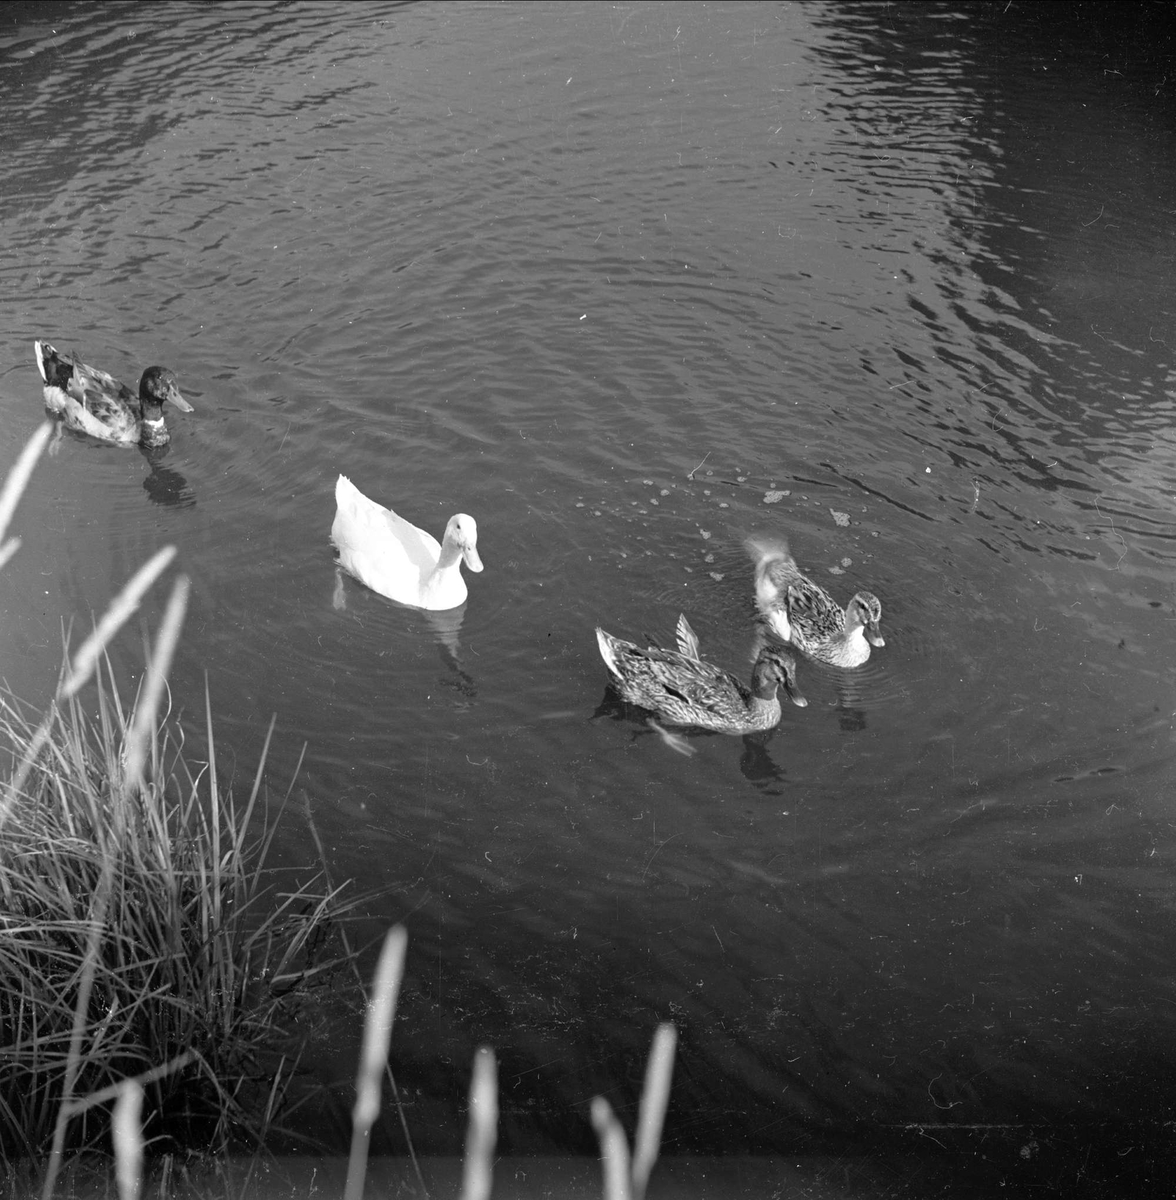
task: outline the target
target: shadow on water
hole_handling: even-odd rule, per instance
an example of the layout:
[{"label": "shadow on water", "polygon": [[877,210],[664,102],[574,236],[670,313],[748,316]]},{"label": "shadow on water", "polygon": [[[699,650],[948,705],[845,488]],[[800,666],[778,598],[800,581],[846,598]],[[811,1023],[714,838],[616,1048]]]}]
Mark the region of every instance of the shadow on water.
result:
[{"label": "shadow on water", "polygon": [[[666,729],[647,711],[629,703],[617,695],[611,686],[607,687],[590,720],[607,719],[637,726],[632,733],[633,743],[655,734],[667,751],[688,757],[694,756],[705,742],[734,744],[734,736],[697,728],[683,729]],[[775,760],[770,751],[771,742],[780,732],[782,747],[787,734],[778,725],[772,729],[738,736],[742,746],[738,761],[741,774],[751,783],[761,787],[773,784],[770,794],[779,794],[776,786],[787,782],[787,773]]]},{"label": "shadow on water", "polygon": [[141,454],[150,466],[150,472],[143,482],[143,488],[152,502],[165,507],[184,508],[195,506],[197,501],[193,489],[181,472],[165,465],[163,461],[171,447],[163,446],[150,448],[140,447]]}]

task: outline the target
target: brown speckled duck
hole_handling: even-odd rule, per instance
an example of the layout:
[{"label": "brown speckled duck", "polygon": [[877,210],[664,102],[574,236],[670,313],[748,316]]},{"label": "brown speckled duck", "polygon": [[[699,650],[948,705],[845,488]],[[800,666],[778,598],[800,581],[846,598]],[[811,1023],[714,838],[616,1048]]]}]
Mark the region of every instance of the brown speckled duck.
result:
[{"label": "brown speckled duck", "polygon": [[795,663],[791,656],[777,647],[763,646],[754,666],[750,689],[730,673],[698,658],[698,641],[685,616],[680,616],[677,630],[678,652],[654,646],[644,649],[596,628],[599,650],[621,698],[657,714],[670,724],[696,727],[729,734],[743,734],[772,728],[780,721],[781,707],[777,693],[780,686],[798,707],[808,704],[796,687]]},{"label": "brown speckled duck", "polygon": [[843,611],[827,591],[801,572],[783,539],[752,537],[744,543],[755,562],[755,593],[756,605],[765,624],[777,636],[811,658],[839,667],[856,667],[868,660],[872,646],[882,647],[885,643],[880,631],[881,603],[871,592],[858,591]]}]

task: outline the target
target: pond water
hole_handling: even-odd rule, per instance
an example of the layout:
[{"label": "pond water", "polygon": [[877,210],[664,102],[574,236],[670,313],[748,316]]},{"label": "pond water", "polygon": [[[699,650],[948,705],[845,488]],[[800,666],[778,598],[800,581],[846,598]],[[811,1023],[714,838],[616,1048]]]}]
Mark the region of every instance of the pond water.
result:
[{"label": "pond water", "polygon": [[[591,1152],[587,1100],[603,1092],[630,1121],[654,1024],[674,1020],[681,1039],[664,1148],[670,1153],[963,1150],[1016,1178],[1053,1150],[1137,1163],[1167,1141],[1176,1082],[1172,631],[1176,608],[1173,262],[1174,114],[1158,30],[1005,5],[47,5],[0,11],[5,319],[0,337],[0,450],[5,468],[44,415],[31,343],[40,336],[133,383],[148,362],[171,365],[196,412],[172,416],[173,444],[155,458],[70,436],[38,468],[16,522],[25,546],[0,577],[2,670],[18,696],[43,704],[55,680],[63,621],[86,622],[151,551],[174,542],[194,588],[171,697],[196,746],[207,673],[221,755],[245,785],[276,713],[269,779],[280,795],[306,747],[280,840],[287,861],[315,863],[318,833],[334,877],[389,890],[370,910],[370,932],[404,920],[411,946],[393,1058],[417,1150],[460,1153],[469,1062],[479,1043],[499,1051],[504,1152]],[[684,756],[611,698],[592,630],[666,640],[685,611],[713,661],[748,675],[752,568],[741,542],[751,532],[786,534],[800,563],[843,602],[861,587],[881,597],[886,645],[853,673],[800,664],[806,697],[766,739],[692,734]],[[329,536],[338,473],[436,535],[458,509],[476,516],[483,564],[463,609],[441,616],[399,607],[336,572]],[[332,1120],[345,1129],[358,1022],[352,1011],[311,1055],[317,1073],[340,1084]],[[133,632],[118,653],[129,682],[142,658]],[[377,1145],[404,1148],[395,1122]],[[143,605],[153,628],[166,594]]]}]

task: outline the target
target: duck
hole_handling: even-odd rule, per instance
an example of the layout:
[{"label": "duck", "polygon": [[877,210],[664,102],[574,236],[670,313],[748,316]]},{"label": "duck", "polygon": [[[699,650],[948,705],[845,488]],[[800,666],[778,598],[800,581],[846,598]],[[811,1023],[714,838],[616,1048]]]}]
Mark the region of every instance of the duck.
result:
[{"label": "duck", "polygon": [[843,610],[826,590],[800,571],[784,538],[751,537],[744,542],[755,563],[755,600],[761,620],[773,634],[811,658],[833,666],[850,668],[862,665],[870,656],[871,648],[886,645],[880,630],[881,603],[872,592],[858,591]]},{"label": "duck", "polygon": [[145,368],[140,380],[138,397],[124,384],[107,373],[83,363],[73,357],[66,359],[47,341],[36,340],[34,344],[36,361],[44,383],[43,395],[46,409],[61,417],[65,426],[103,441],[125,445],[138,444],[148,448],[166,445],[171,438],[162,412],[165,401],[183,412],[192,412],[193,408],[180,392],[175,374],[168,368],[156,365]]},{"label": "duck", "polygon": [[370,589],[399,603],[427,610],[444,610],[458,607],[467,600],[467,586],[460,569],[463,562],[472,573],[484,570],[477,548],[477,526],[473,517],[460,512],[449,519],[441,543],[391,510],[366,497],[345,475],[339,475],[335,488],[336,510],[330,537],[338,552],[340,566]]},{"label": "duck", "polygon": [[728,734],[746,734],[773,728],[782,718],[778,690],[781,685],[792,702],[802,708],[808,703],[797,687],[795,659],[778,647],[763,645],[754,665],[750,689],[727,671],[698,657],[698,640],[683,613],[678,622],[678,652],[654,645],[644,649],[596,627],[599,650],[618,693],[624,700],[651,711],[671,725],[696,727]]}]

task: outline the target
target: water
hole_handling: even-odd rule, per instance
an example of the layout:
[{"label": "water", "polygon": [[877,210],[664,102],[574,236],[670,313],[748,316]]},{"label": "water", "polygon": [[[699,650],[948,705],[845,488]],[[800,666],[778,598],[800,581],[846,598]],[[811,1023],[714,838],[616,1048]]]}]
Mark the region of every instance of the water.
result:
[{"label": "water", "polygon": [[[629,1118],[654,1023],[673,1019],[682,1036],[665,1149],[692,1153],[987,1147],[1008,1180],[1077,1140],[1113,1158],[1163,1140],[1173,1087],[1172,852],[1174,490],[1171,97],[1147,26],[1121,34],[1078,15],[1062,31],[1000,6],[166,6],[7,5],[1,29],[6,303],[0,393],[5,464],[42,418],[31,340],[41,336],[133,382],[147,362],[171,365],[196,413],[174,415],[172,447],[156,460],[71,437],[40,466],[18,516],[25,547],[1,575],[3,672],[18,695],[40,703],[52,690],[64,620],[85,621],[156,547],[174,541],[194,588],[172,699],[195,739],[207,672],[222,756],[244,784],[276,712],[271,784],[283,791],[306,745],[279,851],[291,861],[314,862],[313,821],[335,876],[390,891],[370,909],[370,932],[403,919],[412,942],[394,1060],[418,1150],[459,1152],[468,1063],[481,1042],[500,1051],[504,1152],[592,1150],[586,1102],[601,1091]],[[668,639],[684,610],[710,658],[747,675],[751,584],[743,537],[785,531],[801,564],[843,601],[861,586],[881,597],[887,646],[851,675],[802,664],[807,710],[789,708],[769,739],[693,735],[687,758],[610,701],[592,630]],[[477,517],[483,563],[464,609],[445,618],[397,607],[336,574],[328,539],[338,472],[436,535],[458,509]],[[314,1061],[346,1110],[356,1021],[350,1012]],[[129,680],[142,657],[132,634],[118,659]],[[158,621],[164,591],[143,605],[146,628]]]}]

